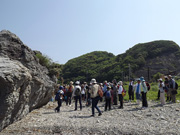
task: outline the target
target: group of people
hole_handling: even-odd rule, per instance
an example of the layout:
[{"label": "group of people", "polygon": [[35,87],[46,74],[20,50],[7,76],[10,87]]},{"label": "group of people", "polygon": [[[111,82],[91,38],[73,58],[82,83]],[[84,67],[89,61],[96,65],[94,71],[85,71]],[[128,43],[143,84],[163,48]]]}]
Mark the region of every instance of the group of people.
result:
[{"label": "group of people", "polygon": [[[56,112],[60,112],[60,108],[63,100],[64,101],[65,101],[67,105],[71,106],[71,100],[74,99],[75,101],[75,107],[74,111],[76,111],[78,107],[78,101],[80,106],[80,110],[82,110],[82,101],[86,102],[86,106],[90,106],[91,104],[92,110],[92,115],[90,116],[95,116],[95,109],[97,109],[99,117],[102,113],[98,106],[98,102],[101,101],[105,101],[104,111],[105,109],[105,111],[110,110],[111,110],[111,105],[118,105],[118,100],[119,98],[120,106],[119,104],[119,109],[123,109],[123,97],[125,96],[126,92],[122,81],[116,82],[116,80],[113,80],[112,83],[105,81],[103,82],[105,83],[101,83],[97,84],[96,79],[92,79],[89,85],[85,82],[82,84],[80,84],[80,81],[76,81],[74,86],[72,81],[70,82],[68,86],[64,86],[64,87],[60,86],[58,91],[56,93],[56,99],[58,103],[58,105],[55,109]],[[135,85],[133,79],[130,79],[128,91],[129,99],[129,101],[134,100],[134,92],[136,96],[136,101],[139,106],[141,100],[142,102],[142,109],[144,109],[148,107],[147,96],[146,96],[149,89],[150,89],[150,85],[144,80],[144,77],[141,77],[136,80],[137,82]],[[175,101],[175,96],[172,91],[174,91],[176,86],[175,87],[175,82],[172,78],[172,76],[168,76],[170,77],[165,77],[165,82],[162,81],[162,78],[159,79],[159,85],[158,83],[160,94],[161,104],[164,105],[165,103],[164,98],[165,100],[165,92],[167,92],[167,97],[169,101],[171,99],[174,103]],[[99,90],[103,92],[103,97],[100,93],[99,95]]]},{"label": "group of people", "polygon": [[176,97],[178,86],[178,85],[172,77],[171,75],[163,77],[165,78],[165,79],[164,83],[162,78],[161,78],[157,81],[159,81],[158,88],[159,86],[158,97],[159,100],[159,97],[162,105],[166,104],[165,103],[165,93],[167,94],[167,100],[166,100],[167,102],[171,102],[175,103],[176,101]]}]

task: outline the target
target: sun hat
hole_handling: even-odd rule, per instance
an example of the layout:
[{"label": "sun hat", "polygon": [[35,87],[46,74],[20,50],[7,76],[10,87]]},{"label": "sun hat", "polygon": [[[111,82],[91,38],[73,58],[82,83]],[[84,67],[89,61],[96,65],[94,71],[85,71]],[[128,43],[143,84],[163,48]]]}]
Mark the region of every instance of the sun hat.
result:
[{"label": "sun hat", "polygon": [[70,81],[70,84],[73,84],[73,81]]},{"label": "sun hat", "polygon": [[75,84],[78,85],[81,83],[78,81],[77,80]]},{"label": "sun hat", "polygon": [[118,84],[121,85],[122,85],[122,81],[119,81]]},{"label": "sun hat", "polygon": [[93,78],[91,81],[92,84],[98,83],[95,81],[97,80]]}]

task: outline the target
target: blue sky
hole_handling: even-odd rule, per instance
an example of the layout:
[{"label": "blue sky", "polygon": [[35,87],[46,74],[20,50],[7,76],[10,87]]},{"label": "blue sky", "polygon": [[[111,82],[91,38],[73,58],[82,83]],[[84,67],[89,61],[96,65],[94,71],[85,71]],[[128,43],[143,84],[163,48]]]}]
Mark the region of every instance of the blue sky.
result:
[{"label": "blue sky", "polygon": [[32,49],[41,51],[44,54],[50,57],[53,61],[64,65],[68,60],[93,51],[105,51],[110,52],[116,55],[123,53],[128,49],[132,47],[136,44],[158,40],[172,40],[180,45],[180,7],[179,9],[180,0],[31,0],[27,1],[23,0],[1,0],[0,9],[0,30],[6,29],[14,33],[28,46]]}]

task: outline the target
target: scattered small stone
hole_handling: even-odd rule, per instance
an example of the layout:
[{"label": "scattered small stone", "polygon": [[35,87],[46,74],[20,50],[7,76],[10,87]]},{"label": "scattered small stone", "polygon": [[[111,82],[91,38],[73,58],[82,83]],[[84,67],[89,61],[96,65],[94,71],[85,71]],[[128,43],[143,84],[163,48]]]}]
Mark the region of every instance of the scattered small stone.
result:
[{"label": "scattered small stone", "polygon": [[[141,108],[135,109],[134,107],[135,105],[128,103],[124,103],[124,110],[114,109],[115,110],[105,112],[102,116],[98,117],[98,113],[95,109],[95,117],[89,117],[91,114],[91,108],[85,108],[81,111],[71,111],[74,107],[74,103],[70,109],[68,106],[63,105],[61,109],[61,113],[44,113],[47,112],[52,112],[52,109],[46,107],[36,110],[37,113],[29,113],[26,117],[19,121],[14,123],[2,131],[0,135],[9,134],[7,133],[16,134],[45,134],[52,135],[61,134],[65,135],[72,134],[80,134],[84,135],[97,134],[138,134],[142,135],[145,134],[149,135],[154,134],[175,134],[180,133],[180,127],[179,129],[176,124],[180,124],[180,116],[178,112],[180,112],[180,104],[167,104],[165,108],[157,107],[153,107],[157,104],[154,102],[148,102],[149,106],[146,110],[138,110]],[[104,110],[103,103],[99,103],[100,110]],[[52,104],[54,108],[58,105],[56,104]],[[169,106],[173,106],[171,110]],[[42,116],[37,115],[42,113]],[[172,128],[176,126],[177,128]]]},{"label": "scattered small stone", "polygon": [[180,108],[176,108],[176,111],[180,111]]}]

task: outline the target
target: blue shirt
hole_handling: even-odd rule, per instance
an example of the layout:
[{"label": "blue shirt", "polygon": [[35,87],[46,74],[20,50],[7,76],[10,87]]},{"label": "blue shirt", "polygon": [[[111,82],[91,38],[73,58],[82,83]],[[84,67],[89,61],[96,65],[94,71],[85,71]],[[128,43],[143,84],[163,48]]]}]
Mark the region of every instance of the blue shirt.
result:
[{"label": "blue shirt", "polygon": [[135,93],[139,93],[139,89],[140,85],[139,83],[137,87],[137,92]]}]

